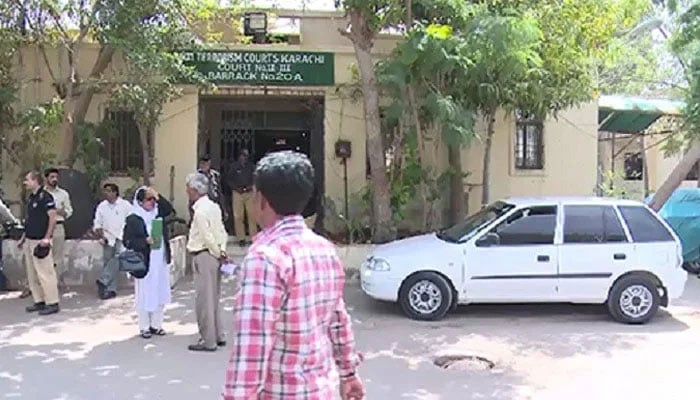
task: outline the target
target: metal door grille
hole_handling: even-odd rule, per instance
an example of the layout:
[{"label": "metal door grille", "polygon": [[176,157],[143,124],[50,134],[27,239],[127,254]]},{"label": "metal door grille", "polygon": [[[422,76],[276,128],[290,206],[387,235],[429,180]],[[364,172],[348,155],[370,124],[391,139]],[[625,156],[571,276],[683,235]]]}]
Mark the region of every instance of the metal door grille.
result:
[{"label": "metal door grille", "polygon": [[222,164],[229,165],[237,158],[242,149],[248,149],[251,155],[255,153],[255,128],[254,121],[256,112],[233,110],[221,110],[220,155]]}]

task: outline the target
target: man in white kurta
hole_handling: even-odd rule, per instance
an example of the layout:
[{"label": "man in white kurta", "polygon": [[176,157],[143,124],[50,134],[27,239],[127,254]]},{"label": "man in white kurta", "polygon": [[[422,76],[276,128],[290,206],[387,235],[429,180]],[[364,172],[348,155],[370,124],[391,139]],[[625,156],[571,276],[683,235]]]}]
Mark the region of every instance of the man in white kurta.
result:
[{"label": "man in white kurta", "polygon": [[108,183],[103,186],[103,191],[105,199],[100,203],[96,209],[94,219],[93,229],[100,239],[99,240],[103,247],[103,254],[104,264],[102,273],[97,281],[98,289],[98,295],[101,299],[105,300],[116,297],[116,292],[117,278],[119,271],[119,263],[115,256],[122,251],[122,236],[126,218],[132,212],[132,204],[120,197],[119,188],[116,184]]}]

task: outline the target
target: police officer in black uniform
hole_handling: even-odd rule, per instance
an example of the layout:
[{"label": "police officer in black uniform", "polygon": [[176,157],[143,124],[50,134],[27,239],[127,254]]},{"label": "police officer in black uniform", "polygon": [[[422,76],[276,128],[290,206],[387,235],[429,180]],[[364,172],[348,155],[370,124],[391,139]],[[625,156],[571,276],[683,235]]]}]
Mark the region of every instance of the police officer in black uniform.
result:
[{"label": "police officer in black uniform", "polygon": [[51,246],[52,237],[56,222],[57,211],[53,196],[46,191],[41,184],[42,175],[36,171],[31,171],[25,177],[24,183],[25,187],[30,194],[28,200],[25,225],[25,232],[17,246],[24,249],[29,284],[34,304],[26,308],[27,312],[37,312],[41,315],[48,315],[60,312],[57,276],[55,271]]}]

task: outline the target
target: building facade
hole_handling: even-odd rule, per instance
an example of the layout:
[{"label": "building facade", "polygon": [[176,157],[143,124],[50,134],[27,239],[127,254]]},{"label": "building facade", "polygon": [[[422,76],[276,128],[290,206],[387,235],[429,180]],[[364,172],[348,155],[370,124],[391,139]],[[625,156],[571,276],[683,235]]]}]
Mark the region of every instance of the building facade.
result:
[{"label": "building facade", "polygon": [[[343,95],[338,88],[355,82],[355,54],[351,43],[338,32],[346,23],[340,14],[327,12],[278,12],[277,16],[298,20],[298,34],[286,43],[232,46],[219,50],[183,52],[184,59],[207,76],[218,88],[213,92],[203,92],[194,87],[183,87],[183,95],[164,107],[153,145],[154,159],[153,185],[162,193],[172,199],[179,214],[188,215],[184,177],[196,169],[198,156],[209,154],[214,166],[225,174],[242,149],[246,148],[256,160],[268,152],[283,149],[294,149],[308,153],[318,174],[318,198],[335,204],[335,209],[342,209],[347,181],[348,193],[356,193],[368,185],[363,103]],[[534,121],[504,113],[498,114],[491,158],[491,200],[509,196],[566,195],[590,195],[594,193],[596,182],[597,126],[597,104],[593,102],[560,113],[557,119]],[[88,121],[113,120],[117,134],[106,142],[107,154],[112,171],[110,179],[124,188],[134,185],[126,173],[141,166],[138,132],[129,113],[109,109],[106,96],[98,93],[92,101],[87,117]],[[48,101],[56,95],[43,54],[37,49],[27,49],[22,56],[22,72],[27,83],[22,88],[21,103],[27,105]],[[462,151],[462,161],[467,175],[464,180],[467,196],[468,212],[481,208],[483,145],[477,140]],[[95,45],[86,45],[81,51],[79,76],[87,76],[99,50]],[[389,54],[398,38],[380,34],[374,47],[377,58]],[[62,51],[49,49],[47,53],[53,72],[65,74],[66,56]],[[336,154],[335,145],[340,140],[351,143],[352,151],[345,168]],[[17,199],[20,191],[13,179],[4,179],[2,186],[8,198]],[[447,168],[447,152],[443,145],[430,161],[438,168]],[[124,64],[117,56],[108,69],[107,75],[117,76]],[[485,124],[480,120],[476,128],[480,134],[485,134]],[[13,175],[10,164],[4,162],[6,176]]]}]

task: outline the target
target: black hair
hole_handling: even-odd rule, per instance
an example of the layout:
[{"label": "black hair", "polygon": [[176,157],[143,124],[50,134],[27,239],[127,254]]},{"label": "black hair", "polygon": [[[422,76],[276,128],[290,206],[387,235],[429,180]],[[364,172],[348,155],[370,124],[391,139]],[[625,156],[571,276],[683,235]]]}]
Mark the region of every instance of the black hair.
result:
[{"label": "black hair", "polygon": [[107,183],[103,185],[103,189],[108,189],[113,192],[115,192],[118,197],[120,194],[120,190],[118,185],[113,183]]},{"label": "black hair", "polygon": [[207,162],[211,161],[211,159],[208,155],[204,155],[199,158],[199,162],[201,163],[202,162]]},{"label": "black hair", "polygon": [[59,174],[59,170],[56,168],[51,167],[53,168],[51,168],[47,168],[44,172],[44,177],[48,178],[49,175],[53,173]]},{"label": "black hair", "polygon": [[277,214],[283,216],[301,214],[311,198],[314,188],[314,169],[306,155],[292,151],[280,151],[271,153],[262,158],[257,164],[254,175],[254,183],[256,190],[260,192]]},{"label": "black hair", "polygon": [[145,199],[147,190],[144,188],[139,188],[136,194],[136,200],[140,203],[142,203]]}]

